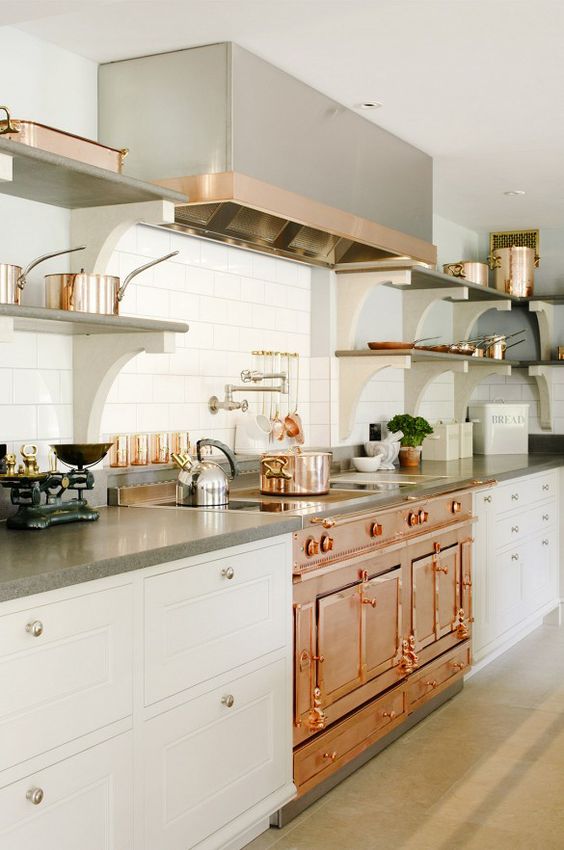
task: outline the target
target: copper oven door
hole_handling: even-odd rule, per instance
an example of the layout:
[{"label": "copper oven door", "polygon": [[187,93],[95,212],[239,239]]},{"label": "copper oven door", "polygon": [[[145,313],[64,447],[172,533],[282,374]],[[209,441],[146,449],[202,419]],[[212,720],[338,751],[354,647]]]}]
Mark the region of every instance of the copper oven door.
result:
[{"label": "copper oven door", "polygon": [[313,691],[316,686],[315,628],[315,608],[314,603],[294,604],[294,721],[296,726],[301,725],[301,720],[313,707]]},{"label": "copper oven door", "polygon": [[367,681],[399,663],[402,634],[401,591],[401,568],[399,567],[385,574],[371,578],[361,586],[362,618],[362,665],[363,680]]},{"label": "copper oven door", "polygon": [[319,674],[318,683],[322,693],[323,706],[329,705],[361,684],[361,611],[360,596],[360,584],[350,587],[318,599],[318,638]]},{"label": "copper oven door", "polygon": [[460,603],[459,554],[459,545],[454,545],[412,562],[412,579],[413,583],[412,602],[412,620],[416,649],[420,649],[432,643],[453,630]]}]

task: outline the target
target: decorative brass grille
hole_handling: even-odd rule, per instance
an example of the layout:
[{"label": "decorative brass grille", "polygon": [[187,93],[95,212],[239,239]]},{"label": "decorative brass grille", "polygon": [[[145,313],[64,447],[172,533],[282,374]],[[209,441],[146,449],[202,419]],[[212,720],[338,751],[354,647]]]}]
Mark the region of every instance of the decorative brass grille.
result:
[{"label": "decorative brass grille", "polygon": [[501,248],[505,248],[514,246],[521,247],[529,247],[534,250],[535,256],[539,256],[539,229],[529,230],[502,232],[491,232],[489,236],[490,254],[491,256],[494,250]]}]

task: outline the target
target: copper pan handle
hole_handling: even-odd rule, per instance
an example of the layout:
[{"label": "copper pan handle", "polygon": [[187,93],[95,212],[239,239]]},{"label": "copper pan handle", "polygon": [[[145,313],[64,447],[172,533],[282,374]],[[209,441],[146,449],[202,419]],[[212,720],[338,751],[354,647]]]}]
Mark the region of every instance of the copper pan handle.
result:
[{"label": "copper pan handle", "polygon": [[277,457],[266,457],[262,459],[262,464],[265,470],[265,477],[268,479],[273,479],[292,480],[292,475],[287,470],[288,460],[287,458]]},{"label": "copper pan handle", "polygon": [[0,135],[4,135],[10,133],[16,134],[20,132],[20,126],[16,124],[12,123],[11,116],[8,107],[4,105],[0,106],[0,110],[6,114],[6,127],[0,130]]},{"label": "copper pan handle", "polygon": [[162,257],[153,260],[135,269],[128,274],[125,279],[117,294],[117,301],[119,302],[123,299],[126,289],[133,278],[144,271],[177,255],[180,251],[174,251]]},{"label": "copper pan handle", "polygon": [[80,246],[75,248],[62,250],[46,254],[32,260],[25,268],[22,272],[17,281],[17,287],[21,290],[23,290],[25,286],[28,273],[39,264],[47,260],[58,256],[75,252],[85,250],[86,246]]}]

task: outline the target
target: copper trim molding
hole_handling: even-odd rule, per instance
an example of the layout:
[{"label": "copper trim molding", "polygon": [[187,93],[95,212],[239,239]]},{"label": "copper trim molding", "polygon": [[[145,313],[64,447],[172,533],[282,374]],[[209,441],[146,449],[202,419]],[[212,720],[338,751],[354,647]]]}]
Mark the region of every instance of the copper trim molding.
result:
[{"label": "copper trim molding", "polygon": [[[297,226],[312,229],[344,241],[344,246],[335,247],[329,259],[319,259],[319,265],[334,266],[341,261],[352,264],[392,257],[436,265],[437,248],[426,241],[380,224],[234,171],[173,178],[156,181],[158,185],[180,191],[189,197],[188,205],[179,205],[178,210],[200,205],[233,204],[285,220],[284,232]],[[271,244],[262,241],[259,235],[243,238],[229,235],[229,227],[223,222],[216,227],[208,224],[203,220],[186,225],[177,222],[170,228],[197,233],[236,244],[245,244],[274,253],[289,255],[315,263],[315,256],[295,240],[293,247],[281,246],[275,241]],[[220,209],[212,214],[221,219]]]}]

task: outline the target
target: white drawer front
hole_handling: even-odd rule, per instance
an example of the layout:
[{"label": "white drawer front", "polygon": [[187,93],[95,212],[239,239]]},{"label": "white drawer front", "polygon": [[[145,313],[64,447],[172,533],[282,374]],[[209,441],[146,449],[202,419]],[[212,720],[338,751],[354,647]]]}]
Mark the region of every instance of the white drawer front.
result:
[{"label": "white drawer front", "polygon": [[[290,672],[282,659],[148,721],[145,727],[145,847],[155,850],[187,850],[291,780],[291,703],[289,695]],[[227,704],[231,697],[235,700],[230,708]]]},{"label": "white drawer front", "polygon": [[[13,765],[131,714],[132,706],[132,587],[122,587],[47,604],[0,618],[0,770]],[[27,627],[41,633],[36,636]]]},{"label": "white drawer front", "polygon": [[496,547],[501,548],[511,545],[527,536],[541,532],[554,526],[557,520],[557,509],[555,501],[550,501],[541,505],[534,506],[525,511],[516,512],[496,523]]},{"label": "white drawer front", "polygon": [[[132,850],[132,733],[126,733],[5,787],[0,790],[0,847],[4,850],[29,850],[34,847],[43,850]],[[26,797],[34,790],[43,792],[43,800],[36,805]]]},{"label": "white drawer front", "polygon": [[496,489],[495,502],[497,511],[501,513],[510,510],[518,510],[539,501],[556,497],[558,491],[557,482],[557,472],[552,470],[541,475],[527,476],[516,479],[506,484],[499,485]]},{"label": "white drawer front", "polygon": [[290,565],[285,563],[285,547],[277,545],[244,554],[208,562],[147,579],[145,585],[146,632],[145,655],[145,688],[146,704],[150,704],[200,683],[283,646],[286,638],[287,619],[291,616],[290,606],[284,604]]}]

